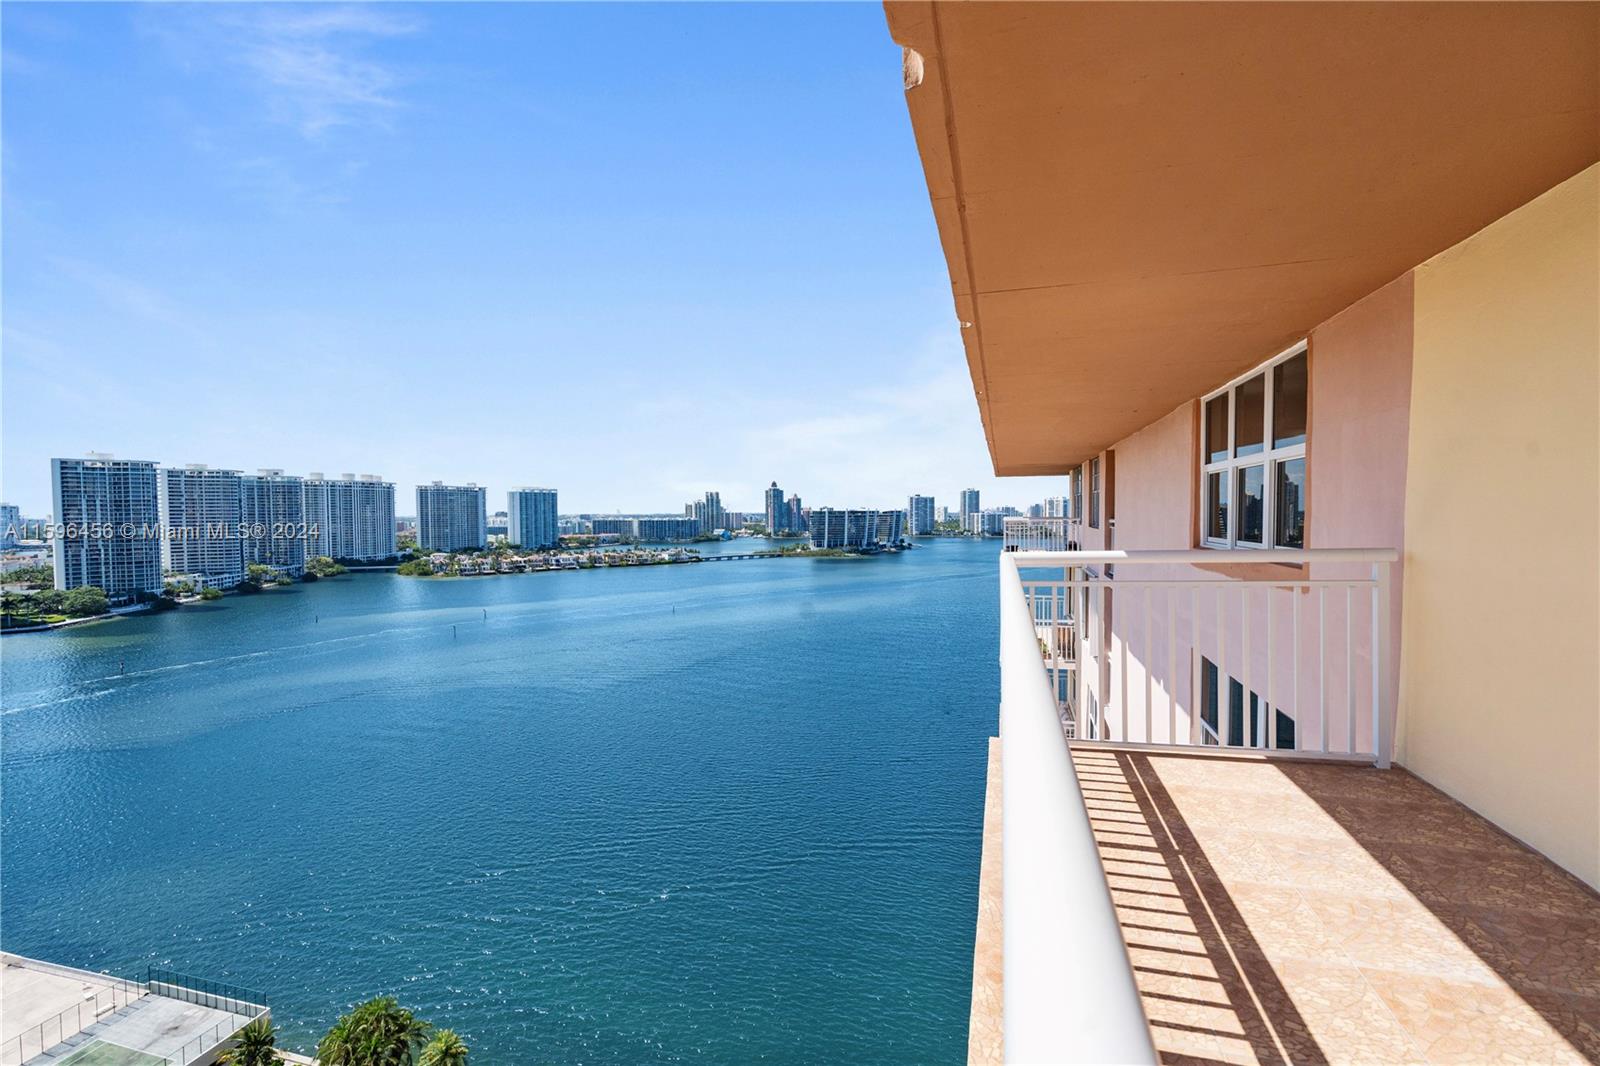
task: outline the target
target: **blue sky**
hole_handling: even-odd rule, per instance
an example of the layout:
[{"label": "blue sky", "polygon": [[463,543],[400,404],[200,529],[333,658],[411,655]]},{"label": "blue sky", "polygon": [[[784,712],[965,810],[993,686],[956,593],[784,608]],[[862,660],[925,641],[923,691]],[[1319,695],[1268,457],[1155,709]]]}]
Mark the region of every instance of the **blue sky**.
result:
[{"label": "blue sky", "polygon": [[563,511],[670,510],[711,487],[730,505],[755,510],[770,479],[814,505],[902,504],[907,492],[931,492],[944,504],[970,483],[991,503],[1026,504],[1062,490],[1060,480],[992,477],[900,83],[900,61],[878,5],[3,5],[3,494],[31,516],[49,510],[48,457],[95,450],[164,462],[383,474],[397,483],[397,507],[411,512],[418,481],[479,482],[499,508],[510,485],[557,486]]}]

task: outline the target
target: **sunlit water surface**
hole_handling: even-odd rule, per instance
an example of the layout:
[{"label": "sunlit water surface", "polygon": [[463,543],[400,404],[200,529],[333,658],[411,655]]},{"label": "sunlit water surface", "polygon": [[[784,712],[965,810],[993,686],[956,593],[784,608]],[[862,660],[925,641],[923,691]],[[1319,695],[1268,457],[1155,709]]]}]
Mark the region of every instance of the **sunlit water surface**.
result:
[{"label": "sunlit water surface", "polygon": [[995,545],[943,540],[898,557],[859,561],[781,559],[447,580],[365,574],[0,643],[0,922],[5,950],[132,976],[152,963],[265,991],[289,1046],[306,1050],[348,1004],[384,991],[468,1040],[475,1062],[957,1062],[964,1058],[987,737],[995,727]]}]

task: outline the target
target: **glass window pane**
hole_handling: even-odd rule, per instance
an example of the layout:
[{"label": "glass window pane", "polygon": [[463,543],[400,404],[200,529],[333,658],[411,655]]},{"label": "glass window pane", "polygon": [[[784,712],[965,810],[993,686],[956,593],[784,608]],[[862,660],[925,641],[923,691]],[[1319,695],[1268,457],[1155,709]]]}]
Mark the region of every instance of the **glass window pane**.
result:
[{"label": "glass window pane", "polygon": [[1210,734],[1202,729],[1201,736],[1202,743],[1209,744],[1217,743],[1214,739],[1219,727],[1218,712],[1218,668],[1209,658],[1202,657],[1201,699],[1202,703],[1201,716],[1205,725],[1210,727]]},{"label": "glass window pane", "polygon": [[1244,746],[1244,731],[1243,686],[1236,680],[1229,678],[1229,717],[1228,734],[1225,743],[1231,746]]},{"label": "glass window pane", "polygon": [[1264,446],[1264,421],[1265,375],[1258,375],[1235,388],[1235,455],[1242,456],[1260,453]]},{"label": "glass window pane", "polygon": [[1305,489],[1306,459],[1301,458],[1277,462],[1276,467],[1275,497],[1275,544],[1280,547],[1291,548],[1303,548],[1305,544],[1304,529],[1306,512]]},{"label": "glass window pane", "polygon": [[1225,541],[1228,537],[1229,485],[1227,471],[1217,471],[1207,475],[1206,506],[1206,538]]},{"label": "glass window pane", "polygon": [[1225,393],[1205,403],[1204,423],[1206,462],[1217,462],[1228,458],[1228,395]]},{"label": "glass window pane", "polygon": [[1238,542],[1259,545],[1264,543],[1264,471],[1262,466],[1256,465],[1238,469],[1238,527],[1236,538]]},{"label": "glass window pane", "polygon": [[1307,418],[1307,355],[1303,352],[1273,368],[1273,425],[1274,447],[1279,448],[1305,443]]}]

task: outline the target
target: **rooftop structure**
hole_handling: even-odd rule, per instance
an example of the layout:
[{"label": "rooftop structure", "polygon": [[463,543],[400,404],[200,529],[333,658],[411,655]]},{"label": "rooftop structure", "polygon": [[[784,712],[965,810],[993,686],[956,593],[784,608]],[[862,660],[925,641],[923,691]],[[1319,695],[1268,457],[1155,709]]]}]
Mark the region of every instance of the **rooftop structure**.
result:
[{"label": "rooftop structure", "polygon": [[140,982],[30,959],[8,953],[0,954],[0,1066],[92,1063],[96,1066],[151,1066],[211,1062],[246,1024],[269,1013],[264,997],[238,988],[152,968]]}]

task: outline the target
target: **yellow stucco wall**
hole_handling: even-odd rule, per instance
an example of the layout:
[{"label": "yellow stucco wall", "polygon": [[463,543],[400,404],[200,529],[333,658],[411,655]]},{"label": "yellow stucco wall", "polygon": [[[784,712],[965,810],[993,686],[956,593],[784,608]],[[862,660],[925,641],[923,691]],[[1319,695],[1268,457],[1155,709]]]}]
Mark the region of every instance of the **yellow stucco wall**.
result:
[{"label": "yellow stucco wall", "polygon": [[1596,887],[1600,887],[1600,431],[1600,168],[1598,163],[1416,269],[1415,341],[1409,434],[1399,757],[1409,768]]}]

